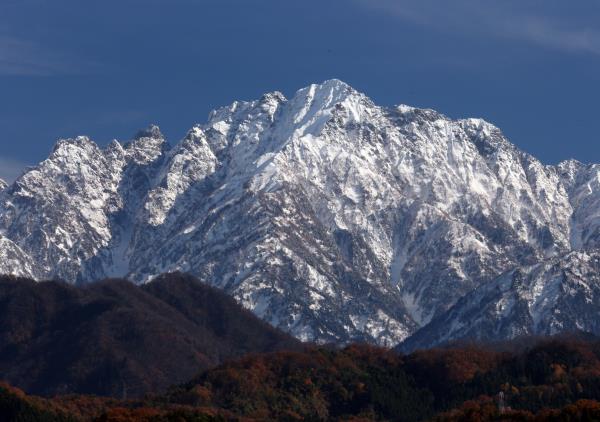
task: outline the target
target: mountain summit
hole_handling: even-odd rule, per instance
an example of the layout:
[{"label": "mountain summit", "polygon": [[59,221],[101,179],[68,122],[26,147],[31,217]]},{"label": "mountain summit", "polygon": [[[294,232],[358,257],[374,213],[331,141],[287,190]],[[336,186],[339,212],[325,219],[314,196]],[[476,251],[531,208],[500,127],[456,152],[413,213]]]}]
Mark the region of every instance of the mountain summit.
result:
[{"label": "mountain summit", "polygon": [[[85,137],[59,141],[50,156],[0,193],[0,271],[38,279],[59,278],[76,284],[120,275],[141,284],[166,271],[186,271],[227,292],[262,318],[306,341],[364,341],[394,345],[436,320],[436,333],[450,332],[462,336],[477,335],[477,331],[451,329],[454,314],[464,319],[467,311],[451,313],[458,301],[485,296],[488,311],[472,316],[483,320],[519,316],[519,329],[498,330],[499,335],[553,331],[573,326],[576,317],[569,295],[596,295],[596,286],[568,282],[569,296],[559,287],[547,291],[543,300],[558,304],[553,321],[535,315],[542,307],[524,301],[522,313],[508,312],[496,301],[513,300],[514,294],[495,293],[493,285],[506,286],[506,274],[530,274],[533,267],[535,274],[556,274],[546,268],[553,262],[589,261],[600,245],[600,166],[569,161],[550,167],[512,145],[495,126],[480,119],[452,120],[437,112],[405,106],[381,107],[338,79],[301,89],[289,100],[276,91],[253,101],[240,101],[211,112],[206,123],[195,125],[180,142],[171,147],[154,125],[126,143],[114,142],[102,149]],[[584,318],[575,325],[581,329],[598,330]],[[545,278],[524,282],[534,290]]]}]

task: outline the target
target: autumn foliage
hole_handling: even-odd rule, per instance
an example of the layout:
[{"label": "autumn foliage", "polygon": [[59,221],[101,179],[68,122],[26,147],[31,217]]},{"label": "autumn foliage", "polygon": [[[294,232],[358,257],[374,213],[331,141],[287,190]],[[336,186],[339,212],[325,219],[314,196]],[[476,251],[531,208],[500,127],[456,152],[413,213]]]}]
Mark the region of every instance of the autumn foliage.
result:
[{"label": "autumn foliage", "polygon": [[365,345],[355,345],[342,349],[316,347],[302,351],[250,355],[205,371],[186,384],[171,388],[166,394],[131,400],[122,400],[89,396],[60,396],[49,399],[28,396],[21,391],[6,385],[0,387],[0,414],[29,415],[24,420],[72,421],[82,420],[105,421],[297,421],[304,420],[327,421],[364,421],[379,420],[402,421],[577,421],[600,420],[600,342],[569,339],[551,339],[514,351],[499,352],[476,346],[420,351],[406,356],[389,350]]}]

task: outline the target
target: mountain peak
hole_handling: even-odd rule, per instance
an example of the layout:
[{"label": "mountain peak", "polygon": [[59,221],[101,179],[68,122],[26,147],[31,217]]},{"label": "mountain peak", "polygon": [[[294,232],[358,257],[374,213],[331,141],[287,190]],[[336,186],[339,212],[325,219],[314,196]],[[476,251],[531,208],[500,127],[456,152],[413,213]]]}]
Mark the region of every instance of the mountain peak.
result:
[{"label": "mountain peak", "polygon": [[332,79],[319,84],[313,84],[297,91],[288,106],[291,112],[294,129],[299,135],[306,134],[318,134],[326,123],[330,121],[333,115],[339,115],[344,123],[363,121],[375,106],[370,99],[347,84],[337,79]]},{"label": "mountain peak", "polygon": [[284,94],[279,91],[272,91],[274,92],[269,92],[263,95],[260,100],[261,103],[270,102],[274,101],[279,103],[287,101],[286,96],[285,98]]},{"label": "mountain peak", "polygon": [[296,92],[294,99],[317,103],[321,105],[324,108],[330,107],[336,104],[341,103],[350,97],[360,97],[364,96],[346,83],[338,79],[332,79],[324,81],[320,84],[312,84],[307,87],[303,88]]},{"label": "mountain peak", "polygon": [[315,85],[322,87],[322,88],[346,90],[348,90],[356,92],[358,92],[348,84],[345,82],[341,80],[336,78],[332,78],[324,81],[321,83]]},{"label": "mountain peak", "polygon": [[78,136],[74,138],[63,138],[58,140],[55,144],[52,150],[53,154],[58,152],[66,147],[74,146],[80,148],[97,148],[97,145],[89,137],[85,136]]},{"label": "mountain peak", "polygon": [[200,125],[196,125],[190,129],[186,134],[183,140],[183,142],[190,141],[194,141],[205,138],[205,134]]},{"label": "mountain peak", "polygon": [[125,145],[126,152],[139,164],[147,164],[154,161],[166,151],[168,147],[164,136],[157,125],[151,124],[145,129],[139,131],[130,142]]},{"label": "mountain peak", "polygon": [[148,127],[137,132],[133,139],[135,140],[139,140],[143,138],[160,139],[164,139],[164,136],[158,126],[154,124],[150,124]]},{"label": "mountain peak", "polygon": [[575,174],[586,166],[586,165],[579,161],[574,159],[569,159],[560,162],[556,167],[564,174],[570,174],[574,175]]},{"label": "mountain peak", "polygon": [[2,179],[0,177],[0,191],[1,191],[7,188],[8,186],[7,182],[6,182]]}]

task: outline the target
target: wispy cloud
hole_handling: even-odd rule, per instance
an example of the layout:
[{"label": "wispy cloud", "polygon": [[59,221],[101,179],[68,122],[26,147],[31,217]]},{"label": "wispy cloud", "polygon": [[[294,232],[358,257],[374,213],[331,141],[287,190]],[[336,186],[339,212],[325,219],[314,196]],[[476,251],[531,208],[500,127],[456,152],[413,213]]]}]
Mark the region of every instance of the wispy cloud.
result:
[{"label": "wispy cloud", "polygon": [[97,64],[75,59],[64,53],[59,52],[27,40],[4,35],[0,35],[0,75],[44,76],[78,74],[85,72],[97,72],[101,70],[101,66]]},{"label": "wispy cloud", "polygon": [[600,31],[590,28],[561,28],[554,22],[530,17],[523,20],[518,28],[515,28],[514,34],[518,37],[543,46],[567,51],[587,53],[600,55]]},{"label": "wispy cloud", "polygon": [[2,179],[9,183],[13,182],[17,177],[21,175],[23,171],[28,165],[28,164],[18,160],[10,158],[6,158],[0,157],[0,179]]},{"label": "wispy cloud", "polygon": [[[547,8],[554,12],[543,14],[544,7],[537,3],[539,7],[527,8],[532,2],[522,1],[518,3],[511,1],[457,0],[450,2],[435,0],[355,0],[363,7],[384,11],[408,22],[442,31],[449,31],[518,41],[567,52],[600,55],[600,20],[594,20],[571,11],[567,16],[560,13],[565,8]],[[543,3],[550,7],[552,3]]]}]

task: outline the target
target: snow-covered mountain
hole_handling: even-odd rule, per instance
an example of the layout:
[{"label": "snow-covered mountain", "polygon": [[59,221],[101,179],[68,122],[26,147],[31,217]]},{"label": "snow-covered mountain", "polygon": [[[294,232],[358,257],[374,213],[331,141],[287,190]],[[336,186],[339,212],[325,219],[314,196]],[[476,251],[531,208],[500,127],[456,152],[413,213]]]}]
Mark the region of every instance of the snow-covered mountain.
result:
[{"label": "snow-covered mountain", "polygon": [[124,144],[115,141],[103,149],[86,137],[59,140],[49,158],[27,172],[0,193],[0,241],[1,271],[38,278],[60,278],[73,282],[85,282],[111,276],[126,276],[140,284],[165,271],[187,271],[228,292],[259,316],[303,339],[326,341],[364,340],[390,345],[401,341],[450,309],[460,298],[497,279],[503,273],[563,257],[574,251],[594,251],[600,243],[600,167],[571,161],[548,167],[509,143],[496,127],[480,119],[452,120],[434,111],[403,106],[383,108],[341,81],[333,80],[299,90],[290,100],[277,91],[252,102],[237,102],[212,112],[206,123],[194,126],[180,143],[170,146],[154,125]]},{"label": "snow-covered mountain", "polygon": [[600,252],[575,252],[530,266],[517,268],[508,272],[461,298],[455,306],[410,337],[400,346],[401,350],[410,351],[419,348],[428,348],[450,340],[461,339],[477,339],[488,341],[534,335],[550,336],[562,332],[586,331],[600,333]]}]

